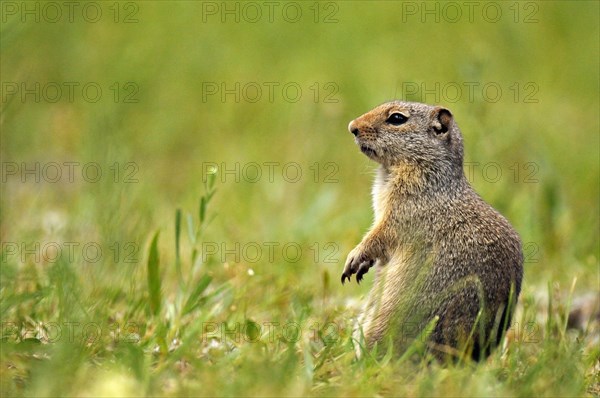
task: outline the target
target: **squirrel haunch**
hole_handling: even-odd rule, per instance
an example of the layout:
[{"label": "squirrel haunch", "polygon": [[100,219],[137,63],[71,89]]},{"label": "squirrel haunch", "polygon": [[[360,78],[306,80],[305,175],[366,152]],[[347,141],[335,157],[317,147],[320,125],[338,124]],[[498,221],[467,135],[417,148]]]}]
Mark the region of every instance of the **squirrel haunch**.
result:
[{"label": "squirrel haunch", "polygon": [[348,127],[361,151],[371,159],[380,164],[372,191],[375,216],[372,228],[348,256],[342,276],[342,284],[354,274],[359,283],[371,267],[376,266],[375,281],[364,310],[360,317],[356,338],[363,336],[367,349],[375,344],[384,345],[391,339],[396,350],[402,351],[417,337],[428,333],[427,346],[439,358],[446,356],[460,356],[462,352],[468,352],[476,359],[486,356],[499,342],[510,321],[521,286],[523,257],[520,238],[506,219],[485,202],[471,187],[463,172],[463,142],[462,135],[450,111],[446,108],[411,102],[393,101],[381,105],[351,122]]}]

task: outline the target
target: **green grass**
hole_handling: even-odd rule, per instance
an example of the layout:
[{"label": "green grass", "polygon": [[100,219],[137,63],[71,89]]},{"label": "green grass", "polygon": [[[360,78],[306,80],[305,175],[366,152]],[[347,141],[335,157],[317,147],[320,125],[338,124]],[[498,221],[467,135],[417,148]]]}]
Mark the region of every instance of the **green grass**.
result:
[{"label": "green grass", "polygon": [[[500,3],[503,18],[492,24],[476,13],[474,22],[440,23],[405,14],[401,1],[320,3],[319,23],[313,22],[314,2],[299,3],[306,18],[291,24],[275,13],[275,21],[221,23],[218,16],[202,21],[202,2],[138,2],[137,23],[121,23],[134,8],[119,2],[119,23],[113,23],[113,2],[101,2],[103,19],[89,24],[76,13],[74,22],[21,22],[19,14],[2,20],[0,41],[2,93],[0,122],[2,155],[0,306],[2,325],[0,371],[1,396],[227,396],[320,396],[379,395],[424,396],[599,396],[598,325],[592,322],[584,332],[567,329],[566,318],[574,298],[599,291],[599,6],[597,2],[521,3],[516,24],[513,3]],[[358,152],[346,127],[349,121],[388,99],[402,97],[436,103],[434,95],[406,95],[406,83],[451,89],[467,82],[479,84],[472,101],[465,94],[455,102],[450,91],[438,99],[453,112],[462,130],[474,188],[511,221],[522,237],[526,254],[523,288],[507,346],[481,364],[440,365],[384,355],[355,357],[351,335],[354,322],[373,280],[370,272],[361,286],[338,283],[346,255],[359,241],[371,222],[370,185],[375,165]],[[96,83],[104,90],[98,102],[87,102],[80,94],[54,102],[8,95],[8,83],[46,84],[52,82]],[[217,95],[203,98],[203,83],[279,84],[271,102],[266,93],[256,102]],[[293,103],[278,89],[291,82],[302,88],[302,97]],[[497,103],[485,99],[480,88],[491,83],[503,89]],[[81,173],[93,161],[102,172],[97,182],[86,182]],[[63,176],[56,182],[49,182],[51,162],[59,163]],[[33,168],[37,162],[41,179],[23,173],[22,165]],[[78,162],[71,182],[63,162]],[[213,162],[219,167],[214,178],[206,171]],[[522,23],[533,9],[537,23]],[[334,10],[337,23],[321,23]],[[262,176],[256,179],[254,163],[261,165]],[[503,172],[497,181],[489,164]],[[237,166],[241,177],[225,174]],[[93,164],[85,177],[95,177]],[[137,102],[123,102],[130,93]]]}]

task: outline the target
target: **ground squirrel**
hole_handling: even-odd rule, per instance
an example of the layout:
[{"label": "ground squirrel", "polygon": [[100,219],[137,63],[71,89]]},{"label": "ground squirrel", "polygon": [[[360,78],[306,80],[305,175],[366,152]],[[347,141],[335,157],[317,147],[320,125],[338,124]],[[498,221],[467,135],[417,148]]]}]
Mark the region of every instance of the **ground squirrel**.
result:
[{"label": "ground squirrel", "polygon": [[376,266],[375,281],[364,310],[359,319],[359,334],[354,335],[369,348],[392,341],[395,350],[404,350],[417,336],[421,337],[430,351],[439,358],[469,354],[476,360],[487,356],[509,326],[511,315],[521,287],[523,258],[520,238],[506,219],[485,202],[471,187],[463,172],[463,138],[449,109],[419,103],[392,101],[381,105],[351,122],[348,128],[363,153],[380,164],[372,191],[375,217],[372,228],[348,256],[342,276],[342,284],[354,274],[358,283],[371,266]]}]

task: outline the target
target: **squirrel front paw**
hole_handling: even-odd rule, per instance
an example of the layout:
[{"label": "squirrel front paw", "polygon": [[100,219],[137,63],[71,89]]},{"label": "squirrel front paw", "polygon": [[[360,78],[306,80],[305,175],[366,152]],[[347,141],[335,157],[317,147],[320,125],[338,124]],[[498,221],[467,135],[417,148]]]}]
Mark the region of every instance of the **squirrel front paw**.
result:
[{"label": "squirrel front paw", "polygon": [[374,265],[378,258],[367,250],[366,251],[363,245],[359,245],[351,251],[348,256],[345,265],[341,278],[341,281],[344,285],[346,278],[349,282],[352,275],[356,273],[356,280],[359,284],[364,274],[368,272],[369,268]]}]

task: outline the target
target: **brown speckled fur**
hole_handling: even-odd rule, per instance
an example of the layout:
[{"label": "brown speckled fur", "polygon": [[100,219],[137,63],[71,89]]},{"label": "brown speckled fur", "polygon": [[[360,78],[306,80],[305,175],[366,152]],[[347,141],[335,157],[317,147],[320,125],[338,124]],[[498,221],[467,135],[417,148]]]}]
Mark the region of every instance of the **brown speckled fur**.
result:
[{"label": "brown speckled fur", "polygon": [[[449,110],[419,103],[392,101],[381,105],[351,122],[349,128],[362,152],[380,164],[373,188],[374,224],[364,238],[349,254],[342,276],[342,283],[355,273],[358,283],[371,266],[376,268],[375,281],[366,306],[359,320],[359,329],[355,337],[359,338],[362,330],[367,348],[371,348],[374,344],[385,345],[390,335],[396,349],[399,353],[435,319],[435,326],[426,343],[438,358],[468,352],[476,359],[486,356],[497,343],[508,324],[521,287],[523,258],[520,238],[506,219],[480,198],[467,181],[463,171],[463,148],[462,135]],[[401,123],[392,124],[388,119],[393,113],[400,113],[403,117]]]}]

